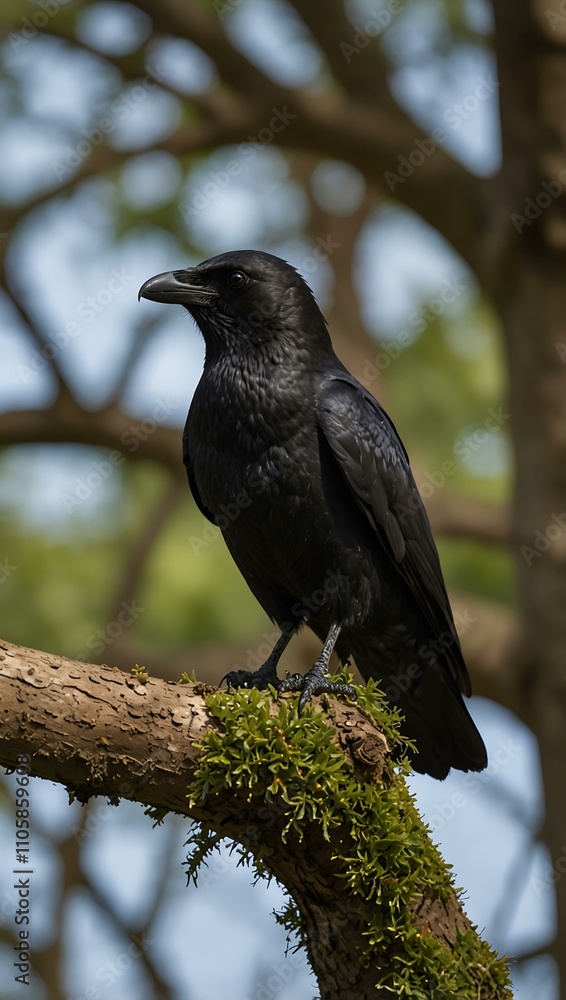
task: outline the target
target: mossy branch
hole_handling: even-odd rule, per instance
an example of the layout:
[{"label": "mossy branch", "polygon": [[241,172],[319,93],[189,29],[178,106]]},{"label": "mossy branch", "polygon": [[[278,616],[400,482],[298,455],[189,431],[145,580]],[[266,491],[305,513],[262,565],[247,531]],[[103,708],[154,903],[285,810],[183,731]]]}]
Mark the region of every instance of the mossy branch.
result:
[{"label": "mossy branch", "polygon": [[449,871],[432,842],[405,785],[403,760],[393,764],[389,751],[403,752],[394,717],[384,707],[374,686],[359,689],[358,706],[323,698],[298,717],[295,697],[274,701],[271,693],[254,691],[220,692],[197,683],[176,684],[139,676],[0,643],[0,764],[14,766],[20,753],[30,755],[30,773],[65,784],[82,802],[94,795],[130,799],[146,804],[157,818],[170,809],[201,821],[192,836],[193,854],[188,870],[192,875],[220,836],[234,839],[253,859],[259,871],[279,878],[293,900],[280,919],[299,935],[306,948],[324,1000],[397,996],[422,1000],[504,1000],[511,997],[506,967],[490,950],[463,913]]}]

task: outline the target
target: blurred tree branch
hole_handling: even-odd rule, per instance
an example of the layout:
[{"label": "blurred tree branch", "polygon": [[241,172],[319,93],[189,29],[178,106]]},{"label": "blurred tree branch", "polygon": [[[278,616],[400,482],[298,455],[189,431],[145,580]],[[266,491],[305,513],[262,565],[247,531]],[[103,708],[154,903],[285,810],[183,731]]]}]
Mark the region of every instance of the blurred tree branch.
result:
[{"label": "blurred tree branch", "polygon": [[184,479],[172,478],[162,491],[150,513],[143,528],[124,561],[121,575],[107,612],[106,621],[117,620],[123,606],[135,598],[148,562],[165,527],[180,503],[188,495]]},{"label": "blurred tree branch", "polygon": [[464,495],[444,488],[436,491],[433,497],[426,503],[427,511],[434,533],[440,535],[466,538],[476,541],[500,545],[508,545],[511,541],[510,533],[511,529],[509,510],[503,505]]},{"label": "blurred tree branch", "polygon": [[137,422],[116,405],[111,405],[95,411],[86,410],[73,399],[59,397],[49,410],[41,409],[8,411],[0,415],[0,446],[36,443],[78,443],[115,450],[135,458],[141,458],[156,462],[168,469],[177,479],[185,481],[185,474],[180,460],[181,448],[181,430],[164,426],[155,426],[151,434],[134,451],[131,442],[132,428]]},{"label": "blurred tree branch", "polygon": [[[143,149],[145,153],[155,148],[180,156],[246,140],[248,134],[265,126],[277,103],[289,110],[289,124],[274,136],[274,142],[289,149],[306,150],[341,159],[346,148],[348,161],[358,168],[372,186],[388,172],[397,173],[400,159],[409,156],[420,143],[431,143],[426,134],[391,95],[381,51],[373,46],[363,51],[362,58],[349,63],[334,53],[336,38],[344,32],[343,42],[349,41],[356,31],[344,15],[335,27],[330,17],[325,28],[307,12],[307,4],[296,5],[311,30],[317,25],[318,38],[340,87],[326,86],[325,91],[283,86],[273,81],[237,49],[224,32],[221,20],[211,11],[174,1],[139,0],[138,6],[152,18],[155,33],[184,37],[195,44],[213,60],[221,82],[203,95],[186,96],[186,107],[206,108],[207,120],[185,125],[168,138]],[[481,276],[481,258],[475,257],[474,220],[481,207],[488,214],[490,205],[484,203],[490,186],[475,176],[441,148],[435,148],[435,156],[426,156],[407,184],[398,184],[393,195],[420,215],[441,233]],[[86,179],[114,168],[141,150],[115,150],[105,145],[94,149],[75,174],[59,186],[3,213],[2,226],[11,234],[20,219],[48,199],[70,191]],[[130,76],[139,66],[139,53],[123,62],[118,59],[112,63]],[[68,19],[61,22],[61,37],[68,43],[74,40]],[[50,25],[52,36],[58,37],[56,19]],[[227,88],[231,98],[221,95]],[[347,80],[350,93],[343,88]]]}]

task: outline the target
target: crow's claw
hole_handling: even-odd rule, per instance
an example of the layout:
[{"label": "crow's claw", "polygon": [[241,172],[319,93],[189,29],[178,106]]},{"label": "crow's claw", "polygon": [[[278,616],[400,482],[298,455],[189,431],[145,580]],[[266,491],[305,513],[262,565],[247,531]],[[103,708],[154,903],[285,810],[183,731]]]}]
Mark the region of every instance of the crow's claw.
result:
[{"label": "crow's claw", "polygon": [[258,670],[254,672],[246,670],[234,670],[227,673],[220,682],[220,686],[226,681],[228,688],[256,688],[264,691],[270,684],[277,689],[280,685],[280,681],[274,668],[270,665],[266,663]]},{"label": "crow's claw", "polygon": [[324,693],[339,694],[356,701],[356,693],[353,687],[347,684],[333,681],[316,664],[304,675],[296,673],[280,682],[277,695],[291,691],[302,691],[299,701],[299,712],[301,712],[305,705],[314,696]]}]

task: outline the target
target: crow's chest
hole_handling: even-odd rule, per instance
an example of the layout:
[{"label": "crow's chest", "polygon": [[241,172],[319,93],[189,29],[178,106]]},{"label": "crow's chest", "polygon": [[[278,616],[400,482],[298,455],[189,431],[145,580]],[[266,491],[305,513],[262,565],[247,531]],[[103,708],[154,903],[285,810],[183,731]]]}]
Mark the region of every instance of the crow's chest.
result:
[{"label": "crow's chest", "polygon": [[216,516],[241,521],[258,530],[282,515],[291,516],[312,497],[312,473],[318,462],[317,432],[314,403],[308,392],[299,392],[292,375],[279,376],[269,381],[232,376],[224,379],[202,379],[198,387],[190,410],[185,433],[185,462],[189,464],[202,500]]}]

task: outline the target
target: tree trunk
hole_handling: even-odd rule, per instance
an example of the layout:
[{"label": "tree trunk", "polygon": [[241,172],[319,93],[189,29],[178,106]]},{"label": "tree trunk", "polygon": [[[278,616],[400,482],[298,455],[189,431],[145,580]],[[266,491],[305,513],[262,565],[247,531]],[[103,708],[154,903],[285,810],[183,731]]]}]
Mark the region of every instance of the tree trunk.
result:
[{"label": "tree trunk", "polygon": [[563,990],[566,983],[566,881],[560,878],[566,854],[566,805],[563,768],[566,757],[566,162],[566,20],[562,3],[511,5],[499,0],[494,5],[496,14],[504,159],[498,213],[505,230],[500,258],[495,269],[494,297],[504,328],[509,365],[509,401],[516,464],[512,540],[517,569],[518,609],[524,635],[522,658],[517,665],[518,690],[539,745],[546,805],[543,835],[551,855],[551,867],[546,869],[543,887],[557,894],[557,934],[551,950],[557,963]]}]

